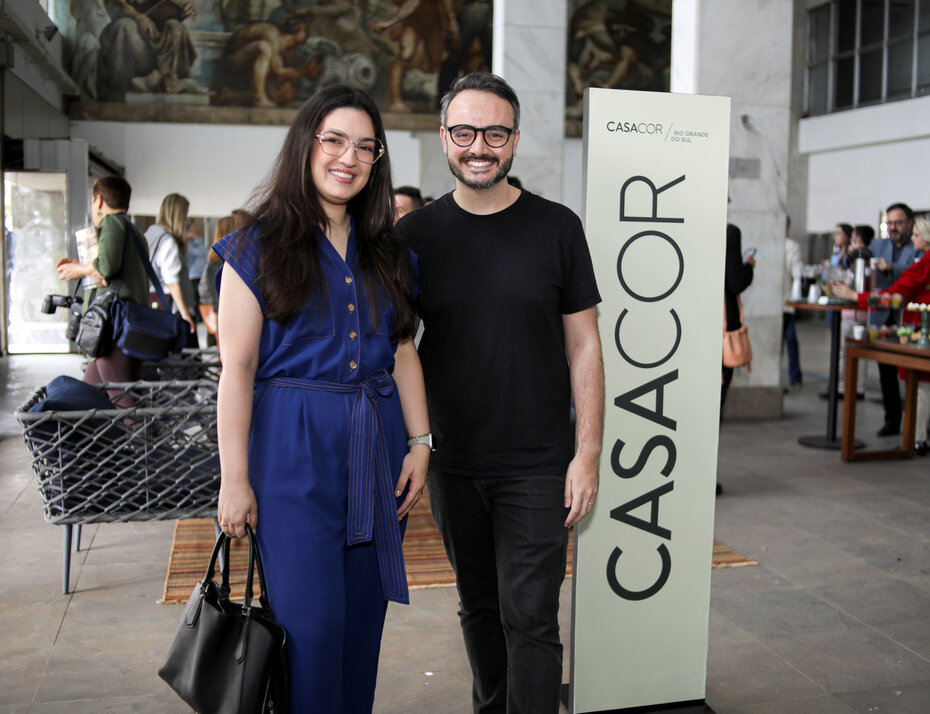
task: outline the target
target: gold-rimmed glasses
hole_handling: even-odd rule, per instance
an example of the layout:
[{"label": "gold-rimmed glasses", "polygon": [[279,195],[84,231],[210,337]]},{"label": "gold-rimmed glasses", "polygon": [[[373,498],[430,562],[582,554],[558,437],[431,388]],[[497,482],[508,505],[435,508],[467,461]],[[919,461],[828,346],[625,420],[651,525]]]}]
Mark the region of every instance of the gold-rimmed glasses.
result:
[{"label": "gold-rimmed glasses", "polygon": [[355,154],[359,162],[367,164],[373,164],[384,155],[384,147],[378,139],[372,138],[363,138],[353,142],[342,132],[335,130],[326,130],[315,136],[320,142],[322,151],[326,154],[332,156],[343,156],[350,146],[354,147]]}]

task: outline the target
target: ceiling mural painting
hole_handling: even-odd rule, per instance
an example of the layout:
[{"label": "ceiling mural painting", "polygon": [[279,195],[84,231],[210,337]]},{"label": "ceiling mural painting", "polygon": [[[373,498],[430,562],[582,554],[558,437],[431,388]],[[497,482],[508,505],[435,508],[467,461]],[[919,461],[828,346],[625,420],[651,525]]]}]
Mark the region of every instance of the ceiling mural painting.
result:
[{"label": "ceiling mural painting", "polygon": [[[320,87],[341,81],[369,92],[383,110],[393,115],[393,128],[403,128],[406,118],[427,115],[435,119],[439,93],[457,77],[474,69],[490,68],[492,0],[189,0],[49,0],[49,12],[67,41],[68,70],[81,89],[86,105],[124,107],[128,116],[130,107],[144,105],[164,107],[160,120],[173,121],[179,107],[246,108],[241,121],[261,121],[261,109],[295,109]],[[235,112],[224,111],[222,121],[235,121]],[[203,120],[210,121],[210,111],[203,109]]]}]

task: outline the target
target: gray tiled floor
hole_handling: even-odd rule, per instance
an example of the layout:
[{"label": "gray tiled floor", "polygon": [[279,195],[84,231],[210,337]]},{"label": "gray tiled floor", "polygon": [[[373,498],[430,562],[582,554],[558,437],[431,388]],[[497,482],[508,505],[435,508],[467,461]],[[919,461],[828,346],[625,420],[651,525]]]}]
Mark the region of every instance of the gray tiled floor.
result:
[{"label": "gray tiled floor", "polygon": [[[713,571],[706,700],[717,713],[930,712],[930,458],[844,465],[837,454],[798,447],[797,435],[823,431],[825,403],[816,397],[824,388],[827,334],[821,322],[801,324],[802,362],[807,369],[804,389],[786,396],[783,420],[723,423],[719,475],[726,492],[716,502],[716,538],[761,563],[760,567]],[[25,450],[11,411],[33,387],[60,373],[78,374],[77,361],[60,357],[13,357],[0,361],[7,386],[0,400],[0,535],[4,550],[0,563],[0,713],[185,712],[155,673],[173,633],[181,608],[158,605],[172,534],[172,523],[114,524],[88,527],[72,567],[72,595],[60,595],[61,530],[44,522]],[[469,711],[470,679],[456,619],[454,589],[413,591],[411,606],[389,608],[375,709],[380,714],[463,714]],[[859,434],[873,447],[881,417],[873,366],[867,401],[860,405]],[[566,637],[569,629],[570,587],[565,584],[561,619]]]}]

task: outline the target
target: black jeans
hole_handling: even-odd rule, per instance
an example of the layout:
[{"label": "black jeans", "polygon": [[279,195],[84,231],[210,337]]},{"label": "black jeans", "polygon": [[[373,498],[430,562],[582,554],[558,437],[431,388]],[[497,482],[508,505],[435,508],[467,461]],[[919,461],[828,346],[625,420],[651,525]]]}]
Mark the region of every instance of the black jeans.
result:
[{"label": "black jeans", "polygon": [[563,524],[569,510],[563,506],[565,475],[478,479],[431,472],[428,479],[432,511],[457,579],[460,607],[459,613],[466,649],[473,675],[473,705],[475,714],[557,714],[562,674],[562,653],[558,620],[560,588],[565,574],[568,532]]}]

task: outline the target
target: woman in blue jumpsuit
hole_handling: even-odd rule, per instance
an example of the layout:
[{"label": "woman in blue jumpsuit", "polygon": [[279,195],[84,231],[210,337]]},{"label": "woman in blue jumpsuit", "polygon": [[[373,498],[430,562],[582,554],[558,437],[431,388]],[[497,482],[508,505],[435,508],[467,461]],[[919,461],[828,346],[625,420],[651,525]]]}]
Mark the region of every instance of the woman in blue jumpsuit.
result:
[{"label": "woman in blue jumpsuit", "polygon": [[311,97],[298,113],[249,224],[213,247],[224,260],[219,312],[223,367],[219,386],[218,425],[222,475],[217,519],[226,534],[241,538],[247,523],[255,530],[262,550],[273,615],[287,628],[292,712],[358,713],[371,711],[386,601],[409,602],[401,549],[403,519],[422,494],[430,450],[425,438],[429,432],[422,373],[413,342],[413,271],[409,254],[392,233],[393,200],[383,127],[377,108],[365,93],[337,84]]}]

